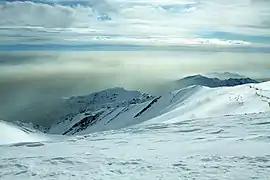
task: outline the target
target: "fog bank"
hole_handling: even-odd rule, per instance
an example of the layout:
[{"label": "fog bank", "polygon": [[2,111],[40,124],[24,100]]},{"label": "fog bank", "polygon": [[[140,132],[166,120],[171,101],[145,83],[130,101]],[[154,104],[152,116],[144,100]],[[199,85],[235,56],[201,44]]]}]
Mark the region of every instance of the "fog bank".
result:
[{"label": "fog bank", "polygon": [[0,118],[6,120],[11,121],[18,120],[31,121],[37,124],[47,125],[54,120],[50,118],[50,111],[58,107],[59,99],[62,97],[85,94],[111,87],[120,86],[130,89],[137,89],[155,94],[163,90],[158,85],[189,75],[217,71],[228,71],[237,73],[254,78],[270,78],[270,63],[268,62],[270,58],[270,54],[242,53],[216,52],[169,52],[163,51],[113,52],[104,52],[0,52]]}]

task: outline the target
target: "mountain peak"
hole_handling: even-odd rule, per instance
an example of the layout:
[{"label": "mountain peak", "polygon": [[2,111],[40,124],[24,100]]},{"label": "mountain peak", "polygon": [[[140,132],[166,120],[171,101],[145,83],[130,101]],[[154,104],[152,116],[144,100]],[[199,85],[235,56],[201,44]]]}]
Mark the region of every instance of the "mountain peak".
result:
[{"label": "mountain peak", "polygon": [[206,77],[200,74],[195,74],[197,75],[193,75],[182,78],[184,79],[193,79],[206,78]]}]

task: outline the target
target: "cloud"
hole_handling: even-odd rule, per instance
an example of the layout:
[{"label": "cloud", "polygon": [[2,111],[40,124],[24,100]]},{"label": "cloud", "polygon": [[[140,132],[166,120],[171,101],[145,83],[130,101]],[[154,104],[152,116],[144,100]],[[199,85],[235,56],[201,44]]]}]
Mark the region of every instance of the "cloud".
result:
[{"label": "cloud", "polygon": [[[36,91],[53,88],[49,91],[54,92],[54,88],[59,86],[67,87],[62,95],[67,95],[85,93],[113,86],[124,86],[133,89],[140,89],[147,90],[147,86],[158,84],[163,81],[173,80],[187,75],[201,73],[216,71],[235,71],[241,74],[253,77],[269,77],[269,74],[265,73],[270,67],[268,60],[270,56],[268,53],[263,54],[259,53],[241,53],[219,52],[204,52],[196,51],[192,52],[172,51],[142,51],[126,52],[116,51],[106,52],[103,51],[99,52],[9,52],[4,52],[0,53],[1,64],[0,69],[0,77],[2,84],[0,86],[3,87],[10,83],[18,84],[18,88],[22,85]],[[251,72],[262,72],[255,76]]]},{"label": "cloud", "polygon": [[[222,46],[227,45],[245,45],[260,46],[260,44],[251,42],[246,42],[241,39],[233,40],[230,39],[204,38],[199,32],[204,30],[221,31],[257,36],[270,36],[269,25],[270,13],[268,1],[257,1],[243,0],[235,1],[231,0],[225,3],[221,0],[181,1],[153,1],[149,0],[137,1],[112,0],[102,1],[62,1],[8,2],[0,4],[0,17],[6,17],[0,19],[0,33],[1,37],[0,44],[28,43],[47,43],[62,44],[101,43],[128,44],[161,45],[189,45],[193,42],[196,45],[204,45],[213,44]],[[264,43],[263,44],[269,45],[270,43]]]},{"label": "cloud", "polygon": [[[209,71],[220,70],[229,71],[233,69],[240,71],[250,71],[264,69],[270,69],[270,63],[266,62],[270,58],[270,54],[254,53],[207,52],[195,51],[191,53],[190,52],[174,51],[137,51],[131,52],[119,51],[103,52],[105,51],[95,52],[79,52],[75,51],[73,52],[19,52],[11,53],[6,52],[0,53],[1,61],[0,72],[1,76],[11,80],[15,78],[19,79],[24,76],[30,78],[62,75],[73,76],[72,75],[90,78],[100,76],[108,78],[106,79],[115,78],[114,80],[129,86],[134,82],[134,78],[143,79],[147,78],[155,83],[158,80],[178,77],[194,73],[209,72]],[[127,76],[130,82],[124,80]],[[118,83],[112,81],[112,85]]]},{"label": "cloud", "polygon": [[1,26],[28,26],[51,27],[63,27],[63,28],[71,26],[75,19],[74,15],[75,11],[73,8],[63,6],[59,5],[52,6],[45,4],[38,4],[31,2],[13,2],[11,3],[6,3],[1,5],[0,16],[6,18],[1,18],[0,22]]}]

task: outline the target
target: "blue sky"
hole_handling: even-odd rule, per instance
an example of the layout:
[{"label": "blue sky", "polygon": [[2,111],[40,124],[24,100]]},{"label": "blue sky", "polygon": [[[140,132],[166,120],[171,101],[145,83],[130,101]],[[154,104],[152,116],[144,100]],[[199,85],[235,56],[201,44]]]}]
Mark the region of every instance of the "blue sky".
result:
[{"label": "blue sky", "polygon": [[0,31],[0,51],[21,50],[56,50],[77,50],[90,51],[94,49],[101,50],[117,50],[124,46],[132,48],[124,48],[124,50],[133,50],[138,48],[142,50],[146,47],[155,50],[157,46],[167,49],[171,47],[194,47],[197,51],[200,47],[215,50],[217,46],[226,50],[231,49],[259,51],[260,47],[263,53],[270,45],[270,18],[269,1],[258,1],[240,0],[236,1],[230,0],[226,3],[221,0],[135,0],[82,0],[78,1],[70,0],[37,0],[35,1],[1,1],[0,8]]}]

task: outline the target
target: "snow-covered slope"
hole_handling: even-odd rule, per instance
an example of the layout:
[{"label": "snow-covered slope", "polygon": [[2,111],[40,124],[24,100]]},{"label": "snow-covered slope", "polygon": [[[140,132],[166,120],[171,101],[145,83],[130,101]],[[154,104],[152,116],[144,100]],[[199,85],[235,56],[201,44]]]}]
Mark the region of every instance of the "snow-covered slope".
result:
[{"label": "snow-covered slope", "polygon": [[[227,116],[242,114],[261,113],[270,111],[270,82],[258,84],[248,84],[231,87],[222,87],[212,88],[195,85],[165,94],[162,96],[154,97],[134,91],[127,91],[123,89],[111,89],[97,93],[84,97],[74,97],[68,100],[71,109],[77,108],[73,114],[68,114],[50,128],[49,133],[70,135],[77,134],[85,134],[107,130],[118,129],[142,123],[171,122],[178,122],[186,120],[204,118]],[[117,93],[117,100],[112,102],[110,96]],[[92,104],[93,97],[98,97],[98,103]],[[106,100],[102,100],[103,94],[107,94]],[[83,105],[79,106],[81,102]],[[123,99],[121,93],[123,93]]]},{"label": "snow-covered slope", "polygon": [[16,126],[15,124],[4,122],[6,121],[0,121],[0,145],[6,144],[19,143],[24,143],[37,142],[47,140],[47,138],[43,135],[40,133],[36,133],[38,132],[34,130],[26,127],[20,126]]},{"label": "snow-covered slope", "polygon": [[[122,97],[117,97],[118,101],[105,100],[103,105],[89,104],[89,109],[85,104],[89,101],[83,101],[81,108],[85,107],[88,111],[75,113],[78,109],[77,103],[73,106],[75,110],[72,116],[53,126],[55,133],[75,134],[77,136],[52,136],[48,134],[44,137],[29,128],[20,127],[0,121],[0,180],[57,179],[110,179],[114,180],[137,179],[143,180],[156,179],[176,180],[180,177],[184,179],[217,180],[249,180],[254,179],[269,180],[270,154],[269,134],[270,122],[270,82],[258,84],[250,84],[233,87],[224,87],[212,88],[200,86],[193,86],[164,94],[163,96],[153,97],[131,91],[121,90],[124,94],[135,95],[136,100],[128,101],[122,101]],[[73,97],[70,101],[75,101],[75,99],[86,100],[82,97]],[[105,91],[106,92],[119,91],[110,89]],[[105,96],[96,93],[98,97]],[[103,132],[92,133],[98,131]]]},{"label": "snow-covered slope", "polygon": [[[117,87],[90,94],[85,96],[72,97],[63,101],[63,105],[61,109],[57,110],[55,114],[56,123],[51,126],[49,133],[58,134],[74,134],[77,132],[84,130],[90,126],[95,127],[95,131],[107,130],[108,129],[106,125],[110,124],[110,129],[114,127],[120,128],[128,126],[130,122],[121,120],[120,122],[119,118],[128,118],[124,115],[130,116],[134,114],[135,115],[139,110],[145,106],[145,102],[153,100],[154,97],[148,94],[142,93],[138,91],[129,91],[122,88]],[[99,126],[102,122],[103,125]],[[113,120],[114,123],[110,123]]]},{"label": "snow-covered slope", "polygon": [[[253,84],[243,85],[232,87],[224,87],[212,88],[200,86],[193,86],[198,90],[186,99],[184,101],[178,98],[173,98],[175,99],[170,105],[169,110],[161,115],[154,118],[146,123],[161,122],[179,122],[185,120],[216,117],[231,116],[245,114],[259,113],[270,112],[270,90],[269,92],[270,82],[260,84]],[[173,92],[174,96],[178,93],[181,93],[182,90]],[[170,96],[165,99],[173,99]]]},{"label": "snow-covered slope", "polygon": [[36,180],[76,180],[80,179],[103,180],[125,180],[129,179],[140,180],[178,180],[180,176],[184,180],[250,180],[254,179],[265,180],[269,180],[270,174],[269,168],[270,164],[270,142],[269,144],[270,114],[254,114],[228,117],[224,117],[190,120],[180,123],[168,123],[154,124],[111,131],[101,132],[80,136],[65,137],[51,141],[43,142],[43,145],[31,147],[25,145],[7,146],[0,146],[0,180],[27,180],[31,179]]}]

